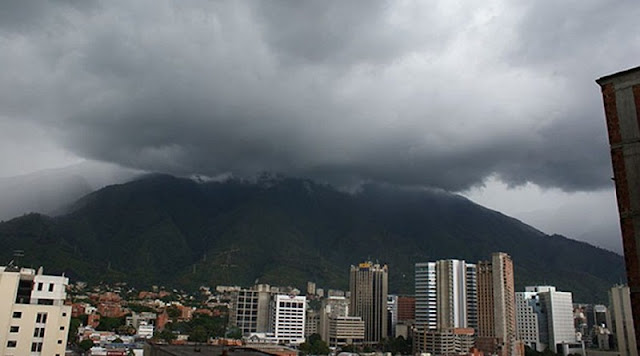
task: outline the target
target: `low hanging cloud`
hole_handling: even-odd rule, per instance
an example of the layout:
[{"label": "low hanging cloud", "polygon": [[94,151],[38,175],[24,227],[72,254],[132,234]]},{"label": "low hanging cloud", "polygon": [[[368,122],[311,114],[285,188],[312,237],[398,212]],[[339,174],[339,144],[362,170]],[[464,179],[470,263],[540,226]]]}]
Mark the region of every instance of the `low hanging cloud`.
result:
[{"label": "low hanging cloud", "polygon": [[315,178],[339,184],[368,181],[405,185],[432,186],[458,191],[481,184],[488,177],[495,177],[512,186],[529,183],[571,191],[610,188],[610,166],[600,94],[594,82],[595,77],[639,64],[640,46],[635,29],[640,9],[621,1],[570,1],[559,5],[549,0],[532,2],[496,0],[473,4],[447,0],[427,3],[418,1],[228,2],[183,2],[158,1],[85,3],[69,1],[52,2],[10,1],[0,4],[0,123],[28,123],[42,127],[56,144],[81,157],[144,170],[186,175],[190,174],[250,176],[265,171]]}]

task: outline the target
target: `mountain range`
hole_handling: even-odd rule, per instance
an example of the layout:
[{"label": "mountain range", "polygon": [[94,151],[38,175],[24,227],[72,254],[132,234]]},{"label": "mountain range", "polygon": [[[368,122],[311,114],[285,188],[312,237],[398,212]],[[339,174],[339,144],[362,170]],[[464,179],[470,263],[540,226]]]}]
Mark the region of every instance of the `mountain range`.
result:
[{"label": "mountain range", "polygon": [[348,289],[349,266],[367,259],[389,264],[390,292],[413,294],[413,267],[415,263],[447,258],[463,259],[469,262],[490,259],[492,251],[508,252],[514,258],[516,290],[532,284],[548,284],[574,293],[574,300],[582,302],[606,302],[608,287],[624,281],[623,258],[618,254],[558,235],[547,235],[522,222],[476,204],[461,196],[438,190],[401,188],[381,185],[364,185],[356,192],[344,192],[312,180],[266,176],[252,181],[233,179],[222,181],[205,181],[161,175],[149,175],[134,181],[105,187],[79,199],[63,214],[52,216],[33,213],[0,223],[0,258],[9,262],[13,250],[22,249],[27,255],[19,262],[24,265],[45,266],[47,273],[64,273],[73,279],[92,282],[105,281],[124,281],[142,287],[157,284],[182,288],[194,288],[200,285],[251,285],[256,282],[303,287],[307,281],[315,281],[319,287]]}]

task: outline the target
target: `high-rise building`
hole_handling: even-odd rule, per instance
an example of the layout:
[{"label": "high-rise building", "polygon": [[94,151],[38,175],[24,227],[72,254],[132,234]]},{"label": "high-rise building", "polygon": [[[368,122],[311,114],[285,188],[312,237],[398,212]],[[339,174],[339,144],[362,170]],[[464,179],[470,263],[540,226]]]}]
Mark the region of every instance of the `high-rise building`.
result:
[{"label": "high-rise building", "polygon": [[554,286],[544,291],[539,291],[538,294],[543,312],[546,316],[547,331],[548,339],[543,339],[542,342],[547,343],[550,349],[555,352],[560,354],[564,354],[564,345],[576,344],[577,341],[573,319],[573,311],[572,294],[569,292],[556,291]]},{"label": "high-rise building", "polygon": [[65,354],[69,324],[71,315],[71,306],[64,304],[66,297],[66,287],[69,281],[67,277],[43,275],[42,269],[36,271],[31,269],[9,266],[0,268],[0,336],[0,355],[44,355],[61,356]]},{"label": "high-rise building", "polygon": [[323,341],[329,343],[329,321],[331,318],[344,317],[349,316],[349,300],[343,296],[341,297],[329,297],[322,300],[322,304],[320,312],[319,333]]},{"label": "high-rise building", "polygon": [[524,354],[523,345],[516,338],[517,330],[516,326],[513,263],[508,253],[493,253],[491,261],[482,261],[477,264],[477,289],[478,311],[478,327],[476,341],[477,348],[487,353],[509,356],[519,356]]},{"label": "high-rise building", "polygon": [[280,344],[302,344],[305,340],[306,296],[284,295],[275,295],[272,304],[272,311],[270,317],[271,325],[270,330],[273,335],[274,341]]},{"label": "high-rise building", "polygon": [[[444,339],[437,342],[437,338],[442,337],[446,339],[452,337],[454,329],[468,329],[475,330],[477,323],[476,265],[459,260],[441,260],[436,262],[417,263],[415,273],[416,283],[415,287],[416,299],[416,352],[428,352],[435,349],[428,342],[446,343]],[[428,329],[442,331],[428,333]],[[468,335],[468,331],[460,335]]]},{"label": "high-rise building", "polygon": [[410,322],[415,320],[415,297],[411,296],[398,296],[396,301],[397,307],[397,322]]},{"label": "high-rise building", "polygon": [[621,356],[638,356],[638,352],[636,335],[632,317],[630,288],[627,286],[615,286],[609,291],[611,314],[611,327],[616,339],[617,348]]},{"label": "high-rise building", "polygon": [[525,292],[516,292],[517,322],[518,337],[526,345],[537,351],[542,351],[547,348],[556,353],[564,354],[567,347],[573,347],[577,343],[573,314],[572,294],[568,292],[559,292],[552,286],[532,286],[525,288]]},{"label": "high-rise building", "polygon": [[377,343],[387,336],[387,305],[388,283],[388,267],[385,265],[375,264],[369,261],[361,263],[357,266],[351,266],[350,273],[350,310],[351,316],[361,316],[365,323],[365,342],[370,343]]},{"label": "high-rise building", "polygon": [[[601,87],[608,133],[621,228],[627,278],[631,293],[630,298],[633,314],[635,338],[640,340],[640,254],[638,250],[640,243],[640,215],[636,213],[640,210],[640,157],[637,153],[640,140],[640,127],[638,123],[640,115],[640,67],[627,70],[600,78],[596,81]],[[636,353],[640,353],[636,345]]]}]

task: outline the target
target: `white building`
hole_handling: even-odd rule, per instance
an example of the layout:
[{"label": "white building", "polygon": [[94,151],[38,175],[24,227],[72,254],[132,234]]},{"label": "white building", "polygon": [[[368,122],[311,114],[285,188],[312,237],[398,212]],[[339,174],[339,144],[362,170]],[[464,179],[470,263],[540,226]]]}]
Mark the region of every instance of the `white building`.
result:
[{"label": "white building", "polygon": [[365,331],[365,324],[361,317],[340,316],[340,317],[329,318],[329,338],[328,345],[331,347],[339,347],[347,345],[356,345],[364,343]]},{"label": "white building", "polygon": [[548,347],[552,351],[556,353],[566,353],[566,349],[574,347],[577,342],[573,316],[572,293],[558,291],[552,286],[530,286],[525,288],[525,292],[516,292],[516,317],[518,334],[525,344],[539,351],[543,350]]},{"label": "white building", "polygon": [[66,298],[66,287],[69,283],[68,278],[61,276],[48,276],[42,274],[42,268],[37,271],[30,269],[9,266],[0,268],[0,356],[35,355],[43,355],[60,356],[65,354],[68,330],[71,314],[71,306],[63,305]]},{"label": "white building", "polygon": [[271,332],[277,343],[292,344],[302,344],[305,340],[305,336],[306,300],[306,296],[284,295],[277,295],[273,298],[271,318]]},{"label": "white building", "polygon": [[154,325],[148,323],[144,321],[140,321],[138,329],[137,327],[137,334],[139,337],[148,339],[152,337],[153,337],[154,331]]}]

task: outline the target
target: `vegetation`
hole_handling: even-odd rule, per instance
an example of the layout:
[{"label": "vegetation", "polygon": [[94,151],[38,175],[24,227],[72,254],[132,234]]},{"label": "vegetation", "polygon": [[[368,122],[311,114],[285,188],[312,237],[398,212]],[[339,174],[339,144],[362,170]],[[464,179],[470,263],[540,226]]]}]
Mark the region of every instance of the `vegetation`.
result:
[{"label": "vegetation", "polygon": [[125,317],[115,318],[105,317],[101,317],[98,325],[96,328],[97,331],[118,331],[119,328],[125,325]]},{"label": "vegetation", "polygon": [[94,346],[94,342],[93,341],[89,339],[85,339],[78,344],[79,347],[85,351],[87,351],[93,347]]},{"label": "vegetation", "polygon": [[299,346],[300,353],[303,355],[328,355],[330,352],[328,345],[322,340],[320,334],[311,334],[306,341]]},{"label": "vegetation", "polygon": [[505,251],[512,255],[515,265],[516,288],[520,289],[525,285],[545,283],[574,293],[574,300],[582,302],[606,302],[608,287],[624,279],[623,259],[619,255],[559,236],[548,236],[516,220],[477,205],[459,196],[441,192],[393,189],[389,187],[364,186],[358,194],[342,193],[330,187],[299,179],[264,180],[255,184],[234,180],[202,184],[167,176],[153,176],[129,183],[106,187],[79,200],[68,214],[53,218],[35,214],[26,215],[0,224],[0,259],[10,260],[12,251],[19,248],[28,252],[21,264],[36,267],[43,265],[48,273],[63,273],[71,278],[90,282],[127,280],[130,286],[155,284],[193,290],[202,285],[234,284],[251,285],[257,278],[259,282],[303,288],[308,280],[316,281],[319,285],[347,289],[349,265],[370,257],[390,264],[390,292],[411,293],[413,289],[413,269],[416,262],[455,257],[473,262],[490,258],[492,252]]}]

